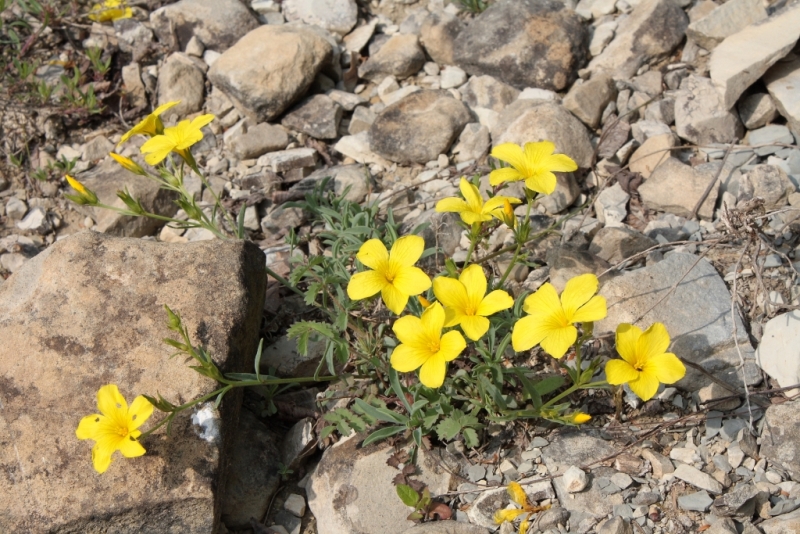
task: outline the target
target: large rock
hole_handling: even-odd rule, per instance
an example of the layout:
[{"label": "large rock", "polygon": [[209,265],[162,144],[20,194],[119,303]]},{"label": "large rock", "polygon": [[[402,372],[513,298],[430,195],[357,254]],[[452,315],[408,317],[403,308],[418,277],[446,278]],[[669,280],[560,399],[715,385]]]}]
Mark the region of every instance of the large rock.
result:
[{"label": "large rock", "polygon": [[454,44],[455,63],[467,72],[474,75],[490,75],[517,88],[536,87],[558,91],[565,90],[575,79],[587,56],[588,36],[579,16],[555,0],[501,0],[492,4],[472,21],[457,37]]},{"label": "large rock", "polygon": [[283,13],[288,21],[301,21],[306,24],[318,26],[326,30],[343,36],[349,33],[357,23],[358,17],[357,5],[355,0],[284,0],[281,4]]},{"label": "large rock", "polygon": [[800,57],[793,60],[779,63],[769,70],[764,77],[767,88],[779,111],[787,120],[789,126],[796,137],[800,139],[800,95],[797,88],[800,87]]},{"label": "large rock", "polygon": [[265,25],[247,34],[234,46],[220,56],[208,72],[208,79],[231,99],[240,112],[260,122],[271,120],[279,115],[304,94],[322,68],[331,61],[332,48],[330,43],[313,30],[298,26],[287,26]]},{"label": "large rock", "polygon": [[649,137],[633,154],[630,159],[629,163],[631,171],[640,173],[645,179],[649,177],[656,168],[670,158],[671,154],[669,149],[676,146],[676,140],[674,134],[669,133]]},{"label": "large rock", "polygon": [[201,110],[204,102],[204,77],[199,68],[192,64],[191,60],[184,53],[173,53],[159,70],[158,83],[158,105],[173,101],[180,101],[177,105],[167,111],[164,115],[177,115],[182,119],[187,115]]},{"label": "large rock", "polygon": [[[736,381],[736,368],[740,362],[732,333],[735,321],[738,342],[751,367],[755,365],[752,361],[752,351],[747,333],[739,315],[731,317],[730,294],[725,283],[710,263],[691,254],[673,253],[654,265],[628,272],[605,283],[598,292],[607,299],[608,316],[595,324],[595,335],[612,334],[620,323],[633,321],[644,315],[636,325],[645,328],[657,321],[665,325],[672,341],[670,351],[683,358],[698,364],[719,378],[732,382]],[[688,391],[694,391],[708,384],[708,378],[688,366],[685,378],[678,382],[678,386]]]},{"label": "large rock", "polygon": [[800,510],[796,510],[792,512],[768,519],[758,525],[765,534],[800,534]]},{"label": "large rock", "polygon": [[464,22],[453,14],[443,11],[434,11],[424,20],[420,29],[420,41],[428,54],[438,65],[454,65],[454,42],[465,26]]},{"label": "large rock", "polygon": [[557,153],[563,153],[575,160],[579,167],[588,168],[591,164],[593,150],[587,129],[581,122],[559,104],[540,100],[518,100],[503,110],[492,130],[493,146],[508,142],[519,144],[548,140],[555,144]]},{"label": "large rock", "polygon": [[471,108],[484,108],[499,112],[516,100],[520,93],[520,91],[490,76],[472,76],[465,86],[459,89],[462,95],[462,100]]},{"label": "large rock", "polygon": [[384,43],[377,52],[369,57],[366,62],[359,67],[358,72],[359,77],[378,82],[391,75],[401,79],[414,75],[421,70],[425,62],[425,54],[419,43],[418,36],[411,34],[395,34]]},{"label": "large rock", "polygon": [[421,90],[386,108],[376,119],[369,130],[370,149],[380,156],[399,163],[424,163],[437,159],[438,155],[446,152],[464,127],[471,119],[471,114],[465,105],[451,96],[447,91]]},{"label": "large rock", "polygon": [[775,464],[786,470],[791,478],[795,480],[800,476],[800,457],[797,453],[797,447],[800,442],[800,401],[795,400],[771,406],[766,410],[764,430],[761,439],[761,447],[759,453],[762,458],[766,458],[771,464]]},{"label": "large rock", "polygon": [[[768,321],[764,328],[762,338],[755,355],[757,364],[782,387],[792,386],[800,383],[800,311],[795,310],[790,312],[779,315]],[[799,391],[795,390],[786,393],[790,396],[795,395]]]},{"label": "large rock", "polygon": [[286,127],[304,133],[318,139],[333,139],[338,137],[338,131],[343,111],[341,106],[325,95],[314,95],[300,103],[286,114],[280,123]]},{"label": "large rock", "polygon": [[614,82],[608,75],[599,74],[584,83],[574,84],[563,100],[564,107],[571,112],[585,124],[592,128],[598,128],[604,110],[609,103],[616,100],[617,90]]},{"label": "large rock", "polygon": [[767,18],[767,13],[761,0],[730,0],[711,11],[705,16],[691,23],[688,27],[686,32],[688,37],[696,43],[707,50],[711,50],[726,38],[742,30],[748,26]]},{"label": "large rock", "polygon": [[699,209],[697,214],[700,218],[708,220],[712,219],[720,185],[720,181],[714,179],[721,163],[717,162],[698,165],[694,168],[673,157],[669,157],[652,172],[649,177],[638,189],[643,203],[649,208],[654,210],[663,211],[688,218],[692,217],[692,211],[710,183],[714,180],[714,185]]},{"label": "large rock", "polygon": [[699,145],[706,145],[712,143],[727,143],[735,141],[740,138],[743,132],[743,127],[735,110],[731,111],[724,99],[716,89],[713,82],[707,78],[692,75],[682,80],[675,104],[675,122],[677,134],[682,138]]},{"label": "large rock", "polygon": [[[363,448],[359,446],[365,436],[356,434],[326,450],[306,486],[309,506],[317,521],[318,534],[337,534],[345,532],[352,534],[400,534],[415,525],[406,519],[411,510],[398,499],[392,480],[400,472],[385,463],[394,450],[386,441]],[[432,495],[444,493],[449,490],[450,475],[439,460],[420,448],[417,464],[420,472],[416,479],[426,483]]]},{"label": "large rock", "polygon": [[741,31],[728,37],[713,50],[709,63],[710,77],[722,96],[723,105],[727,110],[733,107],[743,92],[756,81],[774,64],[783,57],[793,48],[800,37],[800,4],[794,4],[760,23],[746,27]]},{"label": "large rock", "polygon": [[219,52],[223,52],[232,46],[244,35],[260,25],[257,20],[240,0],[183,0],[163,7],[151,13],[150,20],[153,29],[161,42],[173,49],[184,50],[191,38],[196,36],[207,48]]},{"label": "large rock", "polygon": [[[209,405],[201,411],[212,418],[200,429],[191,425],[191,410],[175,419],[170,436],[163,427],[143,442],[148,454],[135,460],[117,456],[107,472],[99,476],[92,468],[89,442],[76,440],[74,431],[81,418],[96,411],[96,391],[105,384],[116,383],[129,402],[138,394],[159,394],[175,404],[212,392],[218,384],[189,368],[183,358],[169,358],[173,351],[160,340],[174,335],[167,328],[164,304],[181,313],[194,343],[205,346],[223,372],[251,370],[266,287],[263,253],[250,243],[217,241],[179,245],[115,238],[85,231],[57,242],[31,260],[0,287],[0,393],[3,405],[0,415],[0,464],[7,475],[0,482],[0,532],[152,532],[215,533],[218,520],[220,487],[224,487],[224,463],[238,415],[240,396],[226,396],[220,417]],[[162,419],[164,414],[155,412],[145,429]]]},{"label": "large rock", "polygon": [[615,79],[628,79],[634,76],[640,67],[653,59],[667,55],[682,42],[689,21],[687,16],[675,0],[646,0],[637,5],[631,14],[620,23],[611,42],[600,55],[592,59],[588,67],[593,71],[605,71]]},{"label": "large rock", "polygon": [[589,252],[613,264],[618,263],[627,258],[643,251],[658,244],[655,240],[648,237],[635,230],[625,227],[620,226],[616,227],[611,226],[600,229],[597,234],[593,237],[589,248]]},{"label": "large rock", "polygon": [[753,198],[757,196],[764,200],[764,209],[769,210],[781,209],[787,204],[789,195],[795,193],[796,189],[792,181],[783,169],[777,165],[760,164],[753,167],[741,179],[738,196],[740,200]]}]

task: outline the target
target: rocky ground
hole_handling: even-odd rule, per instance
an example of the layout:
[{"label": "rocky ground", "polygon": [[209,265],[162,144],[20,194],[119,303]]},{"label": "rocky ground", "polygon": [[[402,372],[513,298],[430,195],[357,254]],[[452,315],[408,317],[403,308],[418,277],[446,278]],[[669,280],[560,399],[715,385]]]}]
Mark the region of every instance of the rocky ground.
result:
[{"label": "rocky ground", "polygon": [[[74,38],[55,40],[54,60],[35,74],[54,85],[78,47],[100,46],[114,62],[119,114],[69,129],[63,117],[29,109],[36,133],[28,139],[29,167],[4,164],[0,176],[0,416],[0,464],[3,470],[0,530],[22,532],[220,532],[356,534],[430,533],[475,534],[494,531],[493,512],[508,505],[507,483],[524,482],[530,501],[550,508],[536,514],[530,533],[800,533],[800,401],[791,400],[800,381],[800,286],[797,282],[800,193],[800,3],[752,0],[497,0],[479,15],[444,0],[253,0],[184,0],[171,4],[137,3],[132,18],[83,25]],[[452,521],[413,525],[391,482],[398,471],[388,444],[359,449],[360,435],[341,440],[321,453],[319,416],[339,404],[316,402],[321,389],[294,390],[274,398],[278,414],[269,418],[259,394],[233,400],[219,413],[198,411],[169,438],[163,435],[131,469],[96,478],[72,433],[90,392],[113,378],[130,388],[188,400],[211,390],[201,377],[163,354],[163,303],[179,308],[225,369],[240,369],[260,334],[269,340],[260,364],[285,376],[305,376],[322,355],[301,356],[283,334],[304,303],[265,280],[259,264],[288,275],[290,228],[317,247],[308,214],[284,203],[301,198],[326,176],[351,200],[389,207],[408,229],[429,221],[426,242],[457,260],[465,258],[468,241],[453,217],[433,212],[435,201],[457,194],[458,178],[478,174],[487,188],[492,146],[547,139],[579,164],[578,172],[559,175],[557,190],[533,207],[539,229],[557,223],[559,231],[531,244],[531,262],[512,273],[513,290],[535,289],[547,279],[559,289],[576,273],[597,273],[610,315],[594,327],[601,341],[622,321],[664,322],[673,340],[672,351],[690,362],[686,378],[643,405],[627,396],[621,414],[605,393],[583,399],[594,421],[578,429],[519,424],[491,425],[479,450],[457,442],[420,452],[421,479],[452,511]],[[125,187],[151,212],[175,216],[173,200],[147,180],[120,169],[107,155],[133,123],[161,103],[180,100],[164,117],[167,124],[200,113],[216,114],[195,154],[213,189],[235,213],[243,206],[251,244],[215,247],[210,232],[178,229],[69,203],[66,181],[32,179],[35,170],[69,160],[72,174],[111,205]],[[500,250],[512,237],[498,227],[484,253]],[[8,140],[24,119],[8,112],[0,123]],[[140,140],[133,139],[120,152],[139,161]],[[193,187],[199,199],[211,199],[198,181]],[[20,13],[13,1],[2,17]]]}]

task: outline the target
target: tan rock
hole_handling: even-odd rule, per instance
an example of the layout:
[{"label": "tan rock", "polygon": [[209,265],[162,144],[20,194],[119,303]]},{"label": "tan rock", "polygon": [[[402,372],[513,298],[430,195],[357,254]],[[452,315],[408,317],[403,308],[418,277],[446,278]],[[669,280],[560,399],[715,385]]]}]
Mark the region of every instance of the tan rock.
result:
[{"label": "tan rock", "polygon": [[[219,518],[217,487],[224,487],[223,459],[237,418],[240,399],[232,395],[223,402],[217,440],[202,440],[187,414],[176,419],[169,437],[163,428],[142,442],[148,453],[137,459],[124,459],[117,453],[108,471],[101,476],[92,469],[90,442],[77,440],[74,432],[81,417],[96,412],[96,392],[103,384],[116,383],[129,402],[138,394],[159,394],[174,403],[186,402],[213,390],[215,383],[188,368],[183,358],[169,358],[173,351],[160,340],[173,334],[167,329],[164,303],[181,313],[195,344],[204,344],[223,371],[250,370],[265,293],[264,254],[251,244],[213,241],[178,246],[84,232],[60,241],[29,261],[0,287],[0,463],[5,474],[0,483],[0,532],[118,532],[214,533]],[[148,428],[164,416],[158,411],[142,428]]]},{"label": "tan rock", "polygon": [[676,140],[674,134],[662,134],[647,139],[632,155],[630,161],[630,170],[641,174],[645,179],[649,177],[654,170],[671,156],[671,152],[668,149],[676,146]]}]

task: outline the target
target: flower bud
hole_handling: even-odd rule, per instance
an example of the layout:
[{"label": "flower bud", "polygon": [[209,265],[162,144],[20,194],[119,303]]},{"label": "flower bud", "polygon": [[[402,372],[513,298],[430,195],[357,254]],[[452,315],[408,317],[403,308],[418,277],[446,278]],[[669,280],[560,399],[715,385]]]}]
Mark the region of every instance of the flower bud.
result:
[{"label": "flower bud", "polygon": [[67,195],[67,198],[79,204],[83,204],[92,205],[97,204],[98,200],[97,196],[92,191],[88,189],[80,182],[69,175],[65,175],[65,177],[70,186],[79,194],[77,195]]},{"label": "flower bud", "polygon": [[120,155],[113,152],[112,151],[109,155],[119,164],[124,168],[135,174],[144,176],[146,173],[144,169],[139,165],[135,162],[129,158]]}]

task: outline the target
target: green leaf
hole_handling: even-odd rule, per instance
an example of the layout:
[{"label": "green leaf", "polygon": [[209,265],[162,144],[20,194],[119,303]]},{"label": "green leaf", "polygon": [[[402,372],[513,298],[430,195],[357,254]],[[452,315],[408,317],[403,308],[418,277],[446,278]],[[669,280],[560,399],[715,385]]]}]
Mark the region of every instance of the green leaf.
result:
[{"label": "green leaf", "polygon": [[357,398],[353,403],[367,414],[377,420],[397,424],[404,424],[407,422],[408,418],[392,411],[387,408],[377,408],[372,406],[361,399]]},{"label": "green leaf", "polygon": [[465,428],[461,431],[464,438],[464,445],[468,448],[473,448],[478,447],[479,443],[478,435],[475,429],[471,428]]},{"label": "green leaf", "polygon": [[543,379],[538,382],[534,386],[539,395],[544,396],[558,389],[563,386],[564,382],[564,378],[560,376],[554,375]]},{"label": "green leaf", "polygon": [[259,343],[257,353],[255,358],[254,367],[256,377],[257,381],[261,379],[260,374],[260,361],[262,356],[263,342],[263,337]]},{"label": "green leaf", "polygon": [[436,432],[440,440],[448,441],[452,440],[462,429],[461,423],[452,416],[450,416],[441,421],[436,427]]},{"label": "green leaf", "polygon": [[320,440],[324,440],[337,429],[334,425],[330,425],[323,428],[320,434]]},{"label": "green leaf", "polygon": [[389,368],[389,375],[390,383],[395,394],[401,401],[409,414],[413,413],[411,406],[405,396],[405,392],[400,383],[398,374],[394,368]]},{"label": "green leaf", "polygon": [[396,485],[396,491],[402,502],[407,506],[411,507],[415,507],[420,500],[420,495],[414,489],[407,485],[403,484]]},{"label": "green leaf", "polygon": [[413,512],[407,516],[407,520],[411,521],[420,520],[424,518],[423,514],[417,511],[416,511],[414,512]]},{"label": "green leaf", "polygon": [[377,430],[368,436],[362,443],[362,448],[374,442],[379,441],[403,432],[407,429],[403,426],[391,426]]}]

